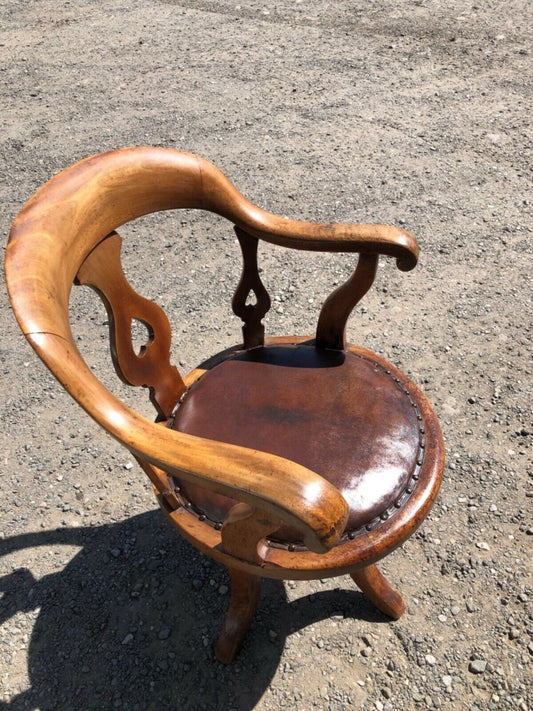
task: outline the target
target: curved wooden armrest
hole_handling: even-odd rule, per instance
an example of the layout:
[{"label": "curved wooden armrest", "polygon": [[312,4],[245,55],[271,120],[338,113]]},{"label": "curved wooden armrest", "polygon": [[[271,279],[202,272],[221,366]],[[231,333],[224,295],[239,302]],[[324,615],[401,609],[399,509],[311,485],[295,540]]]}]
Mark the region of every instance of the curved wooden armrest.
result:
[{"label": "curved wooden armrest", "polygon": [[225,217],[251,235],[274,244],[297,249],[316,251],[376,253],[395,257],[399,268],[404,271],[414,269],[418,258],[418,247],[415,237],[407,231],[397,227],[375,224],[339,224],[296,221],[274,215],[256,206],[241,194],[226,176],[211,163],[195,155],[171,149],[148,147],[130,147],[92,156],[64,170],[43,186],[22,210],[27,221],[35,210],[41,214],[42,206],[53,201],[60,204],[62,215],[50,215],[55,223],[67,216],[75,228],[88,217],[84,210],[92,210],[95,200],[107,200],[113,206],[98,214],[93,214],[94,222],[89,228],[90,234],[81,238],[86,242],[97,231],[100,239],[126,222],[150,212],[178,208],[194,208],[210,210]]},{"label": "curved wooden armrest", "polygon": [[246,503],[300,530],[307,546],[315,552],[325,552],[336,543],[344,529],[348,513],[348,506],[339,491],[319,475],[302,466],[278,456],[181,433],[152,422],[130,409],[111,394],[92,373],[81,357],[74,344],[57,335],[48,333],[26,334],[29,341],[41,358],[76,401],[105,429],[128,448],[134,455],[179,478]]},{"label": "curved wooden armrest", "polygon": [[248,233],[260,239],[285,247],[311,251],[372,253],[392,256],[396,258],[398,268],[403,271],[413,270],[417,263],[419,251],[416,239],[410,232],[393,226],[374,224],[346,224],[318,223],[297,221],[274,215],[258,207],[245,198],[225,176],[225,175],[209,162],[199,158],[199,165],[202,175],[202,184],[205,200],[204,207],[229,219]]}]

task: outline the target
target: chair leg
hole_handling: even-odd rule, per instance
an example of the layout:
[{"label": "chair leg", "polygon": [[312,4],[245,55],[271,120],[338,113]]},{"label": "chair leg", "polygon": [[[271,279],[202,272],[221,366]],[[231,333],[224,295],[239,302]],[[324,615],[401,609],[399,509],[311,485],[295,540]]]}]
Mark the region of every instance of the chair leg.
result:
[{"label": "chair leg", "polygon": [[399,592],[394,589],[378,569],[376,565],[374,564],[355,571],[350,574],[352,579],[370,601],[382,612],[386,615],[396,620],[404,613],[406,606]]},{"label": "chair leg", "polygon": [[231,582],[231,601],[217,643],[215,652],[217,658],[221,663],[228,664],[233,660],[245,637],[254,615],[259,595],[261,578],[233,568],[228,568]]}]

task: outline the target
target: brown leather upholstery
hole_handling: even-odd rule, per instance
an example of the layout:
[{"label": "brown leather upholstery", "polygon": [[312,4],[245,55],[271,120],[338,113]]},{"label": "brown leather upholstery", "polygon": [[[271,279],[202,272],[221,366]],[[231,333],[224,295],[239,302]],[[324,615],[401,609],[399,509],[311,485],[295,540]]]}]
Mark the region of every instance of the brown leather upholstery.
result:
[{"label": "brown leather upholstery", "polygon": [[[382,366],[355,352],[317,349],[311,345],[278,345],[255,348],[220,363],[193,384],[179,405],[171,426],[179,431],[279,455],[308,467],[333,483],[341,492],[348,503],[350,512],[345,531],[352,533],[386,519],[404,504],[416,483],[418,467],[422,464],[423,445],[417,405],[403,386]],[[177,482],[183,496],[200,516],[216,524],[222,521],[235,501],[192,485]],[[298,532],[283,526],[270,539],[288,544],[298,541]]]}]

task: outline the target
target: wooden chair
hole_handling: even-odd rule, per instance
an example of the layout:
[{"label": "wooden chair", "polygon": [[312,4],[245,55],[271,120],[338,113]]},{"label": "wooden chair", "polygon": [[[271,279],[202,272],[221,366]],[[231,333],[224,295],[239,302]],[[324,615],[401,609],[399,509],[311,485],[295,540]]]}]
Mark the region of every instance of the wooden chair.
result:
[{"label": "wooden chair", "polygon": [[[93,418],[132,453],[153,484],[161,508],[181,534],[197,548],[228,567],[231,580],[231,601],[215,651],[220,662],[230,663],[243,640],[256,608],[261,576],[282,579],[314,579],[348,573],[365,594],[385,614],[396,619],[404,612],[404,601],[376,568],[376,562],[406,540],[424,519],[439,489],[445,453],[438,421],[423,393],[405,375],[378,355],[345,342],[345,325],[351,310],[373,284],[379,254],[395,257],[399,270],[408,271],[416,266],[418,250],[414,236],[401,229],[379,225],[317,224],[293,221],[264,212],[244,198],[221,172],[200,157],[172,150],[139,146],[96,155],[66,169],[43,186],[24,207],[14,223],[7,248],[6,275],[12,304],[21,328],[34,349],[64,387]],[[220,353],[183,378],[169,360],[171,334],[168,319],[160,307],[136,293],[125,279],[120,262],[120,238],[114,229],[141,215],[173,208],[197,208],[218,213],[233,223],[243,254],[244,268],[233,299],[233,310],[243,321],[243,344]],[[287,336],[265,339],[262,321],[271,301],[260,279],[256,260],[258,239],[293,249],[335,252],[359,252],[355,274],[329,296],[321,309],[315,337]],[[73,283],[89,285],[99,293],[108,311],[112,358],[119,377],[128,384],[147,386],[158,416],[154,423],[133,411],[108,391],[84,362],[75,344],[69,323],[69,298]],[[142,321],[150,332],[148,344],[136,355],[131,340],[131,319]]]}]

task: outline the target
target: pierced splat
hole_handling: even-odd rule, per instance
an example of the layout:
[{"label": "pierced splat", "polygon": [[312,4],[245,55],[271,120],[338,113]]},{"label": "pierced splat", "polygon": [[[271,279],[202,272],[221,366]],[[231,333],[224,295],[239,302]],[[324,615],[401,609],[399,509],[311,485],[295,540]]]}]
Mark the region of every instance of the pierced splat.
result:
[{"label": "pierced splat", "polygon": [[343,350],[346,345],[346,338],[345,333],[347,321],[353,309],[367,292],[373,283],[376,273],[378,261],[378,255],[361,253],[355,270],[351,277],[334,291],[325,301],[320,313],[316,333],[316,346],[339,350]]},{"label": "pierced splat", "polygon": [[[114,231],[95,247],[82,264],[77,274],[77,283],[90,286],[100,295],[108,312],[112,360],[118,375],[126,384],[149,387],[151,401],[161,417],[168,418],[180,396],[185,390],[185,385],[176,367],[170,364],[170,350],[171,334],[169,322],[163,310],[155,303],[141,296],[132,289],[123,272],[120,259],[121,237]],[[141,347],[139,354],[135,353],[132,341],[132,324],[134,320],[141,322],[148,332],[148,342]]]},{"label": "pierced splat", "polygon": [[271,304],[270,297],[260,278],[257,263],[257,253],[258,239],[250,235],[236,226],[235,231],[240,244],[243,256],[243,271],[232,301],[232,308],[234,312],[243,322],[243,338],[245,349],[264,344],[264,326],[261,321],[269,309]]}]

